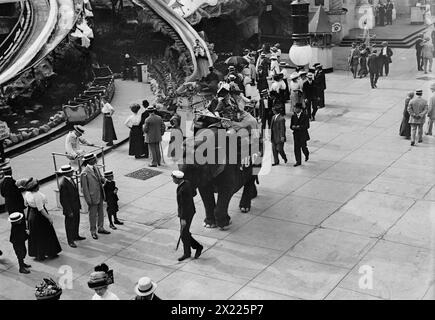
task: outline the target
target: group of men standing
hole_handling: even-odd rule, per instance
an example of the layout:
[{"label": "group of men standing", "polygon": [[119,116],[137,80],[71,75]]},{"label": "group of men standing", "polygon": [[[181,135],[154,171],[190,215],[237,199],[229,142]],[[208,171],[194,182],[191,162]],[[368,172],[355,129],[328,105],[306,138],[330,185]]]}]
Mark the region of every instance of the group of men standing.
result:
[{"label": "group of men standing", "polygon": [[381,0],[377,5],[374,6],[375,14],[375,22],[377,26],[379,26],[392,25],[394,4],[391,0],[386,0],[388,1],[384,4]]}]

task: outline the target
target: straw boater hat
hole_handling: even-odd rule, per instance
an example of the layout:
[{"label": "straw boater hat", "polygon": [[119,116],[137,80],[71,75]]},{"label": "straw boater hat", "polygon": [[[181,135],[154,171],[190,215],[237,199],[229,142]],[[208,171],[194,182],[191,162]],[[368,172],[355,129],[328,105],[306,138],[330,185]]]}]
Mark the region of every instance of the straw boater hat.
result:
[{"label": "straw boater hat", "polygon": [[22,219],[24,215],[22,213],[18,212],[13,212],[15,213],[10,214],[8,218],[8,221],[12,223],[16,223],[20,221],[22,220],[20,219]]},{"label": "straw boater hat", "polygon": [[178,179],[182,179],[184,177],[184,173],[182,171],[176,170],[174,171],[172,171],[171,176],[174,177]]},{"label": "straw boater hat", "polygon": [[152,294],[156,289],[158,285],[154,282],[148,277],[143,277],[141,278],[140,278],[134,290],[137,295],[140,296],[148,296]]},{"label": "straw boater hat", "polygon": [[92,159],[96,158],[95,154],[91,153],[84,155],[83,159],[84,161],[88,161]]},{"label": "straw boater hat", "polygon": [[419,89],[418,90],[417,89],[415,93],[417,94],[415,95],[422,95],[423,94],[423,90]]},{"label": "straw boater hat", "polygon": [[307,75],[307,71],[306,70],[302,70],[299,72],[299,76],[306,75]]},{"label": "straw boater hat", "polygon": [[4,175],[11,175],[12,173],[12,169],[10,165],[8,165],[6,166],[2,168],[1,167],[1,171],[2,171]]},{"label": "straw boater hat", "polygon": [[233,66],[229,66],[228,69],[230,71],[234,71],[235,69],[235,67]]},{"label": "straw boater hat", "polygon": [[58,171],[59,174],[64,174],[69,173],[74,171],[70,165],[65,165],[61,167]]},{"label": "straw boater hat", "polygon": [[108,286],[108,278],[106,272],[102,271],[95,271],[91,273],[90,278],[88,282],[88,287],[92,289],[99,289]]},{"label": "straw boater hat", "polygon": [[156,111],[157,110],[155,106],[153,105],[149,106],[146,108],[146,111],[150,112],[151,111]]},{"label": "straw boater hat", "polygon": [[84,134],[85,131],[83,127],[79,125],[74,125],[74,127],[73,127],[75,131],[81,134]]},{"label": "straw boater hat", "polygon": [[109,177],[113,177],[113,171],[106,171],[105,170],[104,175],[105,178]]}]

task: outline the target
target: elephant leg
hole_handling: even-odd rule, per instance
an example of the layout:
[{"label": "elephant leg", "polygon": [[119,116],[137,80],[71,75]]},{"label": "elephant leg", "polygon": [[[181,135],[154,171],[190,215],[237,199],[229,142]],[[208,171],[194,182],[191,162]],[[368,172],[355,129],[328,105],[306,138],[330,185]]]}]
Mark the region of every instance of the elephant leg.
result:
[{"label": "elephant leg", "polygon": [[257,192],[255,184],[255,176],[250,176],[246,182],[244,186],[242,196],[240,200],[239,207],[241,211],[245,213],[250,211],[251,207],[251,199],[257,196]]},{"label": "elephant leg", "polygon": [[215,208],[215,212],[214,213],[217,226],[222,229],[223,228],[229,225],[231,219],[229,215],[228,216],[228,211],[229,203],[232,197],[232,193],[227,190],[223,191],[222,189],[218,194],[217,204]]},{"label": "elephant leg", "polygon": [[213,186],[211,185],[207,186],[198,188],[199,190],[200,195],[204,205],[206,217],[205,216],[204,223],[207,225],[216,225],[215,216],[215,212],[216,204],[214,194]]}]

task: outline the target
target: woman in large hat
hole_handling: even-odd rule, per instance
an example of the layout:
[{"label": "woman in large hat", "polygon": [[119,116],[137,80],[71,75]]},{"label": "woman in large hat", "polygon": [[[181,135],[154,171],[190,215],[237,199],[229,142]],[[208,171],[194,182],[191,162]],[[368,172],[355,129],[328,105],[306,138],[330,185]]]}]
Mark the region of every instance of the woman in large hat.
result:
[{"label": "woman in large hat", "polygon": [[28,251],[28,255],[36,258],[37,261],[42,261],[47,258],[55,258],[62,250],[55,231],[53,227],[53,219],[46,209],[47,201],[46,196],[39,191],[39,181],[33,178],[30,178],[25,185],[26,192],[24,198],[28,208],[28,224],[29,230]]},{"label": "woman in large hat", "polygon": [[291,74],[290,78],[291,80],[289,84],[290,95],[291,107],[292,113],[294,110],[294,108],[297,103],[301,103],[303,102],[302,93],[302,89],[300,84],[298,80],[299,76],[299,73],[295,72]]},{"label": "woman in large hat", "polygon": [[113,283],[113,271],[108,269],[110,268],[104,263],[99,265],[94,268],[94,272],[91,273],[90,278],[88,282],[88,287],[95,291],[94,297],[93,295],[92,300],[120,300],[115,294],[108,290],[109,285]]},{"label": "woman in large hat", "polygon": [[42,282],[41,282],[37,285],[36,286],[35,294],[36,300],[59,300],[62,293],[62,289],[58,286],[54,280],[50,278],[49,279],[45,278],[44,278]]},{"label": "woman in large hat", "polygon": [[405,137],[406,139],[410,139],[411,135],[411,127],[409,123],[410,113],[409,115],[408,108],[409,102],[411,101],[414,96],[414,92],[409,92],[405,100],[405,105],[403,113],[402,121],[400,127],[399,135]]}]

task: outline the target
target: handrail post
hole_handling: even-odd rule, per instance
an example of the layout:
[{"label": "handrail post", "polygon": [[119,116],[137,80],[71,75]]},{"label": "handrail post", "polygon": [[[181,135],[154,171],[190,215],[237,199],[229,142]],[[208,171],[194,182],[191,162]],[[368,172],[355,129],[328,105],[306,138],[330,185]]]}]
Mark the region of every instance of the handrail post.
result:
[{"label": "handrail post", "polygon": [[59,182],[57,172],[58,171],[57,168],[56,157],[55,153],[52,153],[53,161],[55,170],[56,178],[57,186],[59,191]]}]

